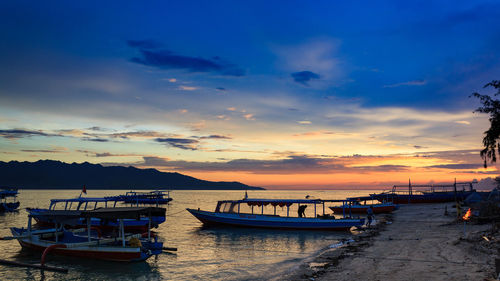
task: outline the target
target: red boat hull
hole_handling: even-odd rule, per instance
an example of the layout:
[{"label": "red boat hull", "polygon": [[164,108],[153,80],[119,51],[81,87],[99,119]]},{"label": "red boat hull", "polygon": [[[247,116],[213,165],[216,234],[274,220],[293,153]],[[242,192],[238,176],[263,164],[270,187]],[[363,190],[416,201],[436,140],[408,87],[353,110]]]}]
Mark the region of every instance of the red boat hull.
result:
[{"label": "red boat hull", "polygon": [[[77,250],[65,248],[55,248],[50,252],[57,255],[77,257],[91,259],[95,259],[113,261],[128,262],[141,259],[141,252],[128,252],[130,253],[122,252],[115,252],[97,251]],[[42,252],[47,248],[45,247],[29,243],[19,240],[19,242],[23,248]]]}]

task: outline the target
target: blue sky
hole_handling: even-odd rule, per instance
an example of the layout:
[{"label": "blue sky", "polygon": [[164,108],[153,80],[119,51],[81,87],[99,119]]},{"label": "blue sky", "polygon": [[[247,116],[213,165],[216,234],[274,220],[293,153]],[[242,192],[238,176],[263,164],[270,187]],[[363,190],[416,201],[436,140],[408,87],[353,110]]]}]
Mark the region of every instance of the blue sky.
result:
[{"label": "blue sky", "polygon": [[[388,163],[372,163],[373,167],[398,171],[401,178],[418,173],[423,181],[442,180],[446,175],[460,172],[464,179],[482,171],[471,169],[464,173],[463,165],[476,165],[482,161],[474,152],[480,148],[482,132],[488,128],[487,117],[471,113],[479,104],[468,95],[479,90],[488,82],[500,77],[500,3],[493,1],[384,1],[375,3],[366,1],[335,2],[329,1],[173,1],[139,2],[115,1],[53,2],[13,1],[0,4],[0,139],[2,161],[46,159],[154,167],[167,171],[177,171],[208,179],[235,180],[244,179],[259,185],[292,186],[279,176],[302,170],[330,172],[341,165],[345,180],[357,172],[355,164],[335,161],[356,155],[367,157],[389,157]],[[408,165],[401,171],[394,157],[443,152],[433,163]],[[414,172],[417,167],[455,167],[460,164],[461,170],[441,169],[439,174]],[[449,158],[450,151],[471,151],[472,158]],[[280,165],[272,178],[258,175],[270,174],[261,167]],[[376,173],[367,173],[365,185],[373,184]],[[226,169],[234,163],[246,163],[238,169]],[[326,177],[318,185],[328,186]]]}]

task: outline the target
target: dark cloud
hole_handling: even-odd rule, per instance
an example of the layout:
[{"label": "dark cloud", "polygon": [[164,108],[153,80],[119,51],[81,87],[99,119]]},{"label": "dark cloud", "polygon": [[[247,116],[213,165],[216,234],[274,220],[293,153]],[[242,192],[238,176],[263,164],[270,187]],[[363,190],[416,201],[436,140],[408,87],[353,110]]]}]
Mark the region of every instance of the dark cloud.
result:
[{"label": "dark cloud", "polygon": [[197,150],[197,146],[196,146],[199,142],[198,140],[183,138],[156,138],[155,140],[156,142],[165,143],[170,146],[182,149],[189,150]]},{"label": "dark cloud", "polygon": [[310,71],[302,71],[300,72],[296,72],[291,74],[291,75],[295,82],[299,83],[306,86],[309,86],[308,82],[313,79],[320,79],[320,75]]},{"label": "dark cloud", "polygon": [[93,127],[88,128],[88,130],[95,131],[107,131],[109,130],[101,127],[95,126]]},{"label": "dark cloud", "polygon": [[109,135],[110,137],[117,138],[127,139],[130,137],[162,137],[166,135],[155,131],[133,131],[131,132],[114,133]]},{"label": "dark cloud", "polygon": [[163,44],[154,40],[150,39],[145,39],[147,40],[127,40],[127,44],[131,47],[135,48],[148,49],[154,49],[159,48],[163,46]]},{"label": "dark cloud", "polygon": [[54,149],[55,150],[36,149],[24,149],[26,150],[21,150],[22,152],[39,153],[62,153],[66,151]]},{"label": "dark cloud", "polygon": [[46,133],[42,131],[33,130],[17,129],[13,129],[11,130],[0,130],[0,137],[3,137],[9,139],[16,139],[25,137],[40,136],[58,136],[60,135],[50,134]]},{"label": "dark cloud", "polygon": [[463,170],[474,169],[478,169],[483,167],[483,164],[481,163],[478,163],[474,164],[446,164],[429,166],[425,167],[427,168],[434,168],[451,169],[455,169],[460,170],[465,169]]},{"label": "dark cloud", "polygon": [[210,136],[206,136],[198,137],[201,139],[232,139],[232,138],[227,136],[221,135],[208,135]]},{"label": "dark cloud", "polygon": [[217,87],[216,90],[221,91],[226,91],[226,88],[221,87]]},{"label": "dark cloud", "polygon": [[216,73],[227,76],[245,76],[245,71],[233,64],[222,61],[219,57],[214,57],[210,59],[180,55],[175,54],[168,50],[153,50],[139,46],[141,44],[136,44],[133,46],[129,43],[130,46],[138,48],[141,55],[141,57],[135,57],[130,60],[133,62],[163,69],[180,69],[192,72],[207,72]]},{"label": "dark cloud", "polygon": [[108,139],[98,138],[81,138],[81,140],[85,141],[100,142],[106,142],[110,141]]}]

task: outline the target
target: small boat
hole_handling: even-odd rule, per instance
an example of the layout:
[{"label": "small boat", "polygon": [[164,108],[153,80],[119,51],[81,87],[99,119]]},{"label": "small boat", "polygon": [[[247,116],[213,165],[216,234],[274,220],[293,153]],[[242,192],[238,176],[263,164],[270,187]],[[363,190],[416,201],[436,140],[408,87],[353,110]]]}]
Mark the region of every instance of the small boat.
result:
[{"label": "small boat", "polygon": [[[124,219],[135,219],[143,217],[151,218],[166,211],[162,208],[148,207],[134,208],[127,207],[123,208],[104,208],[88,211],[48,211],[43,215],[50,216],[56,228],[38,230],[32,229],[32,216],[29,217],[27,229],[11,227],[12,237],[4,237],[3,240],[17,239],[23,248],[43,251],[42,264],[45,256],[50,251],[56,255],[71,256],[84,258],[126,262],[142,261],[152,256],[162,253],[163,243],[158,241],[156,237],[152,237],[150,229],[148,229],[147,237],[143,237],[139,234],[129,235],[125,234]],[[119,221],[116,237],[103,237],[92,228],[91,221],[94,217],[101,220],[115,219]],[[67,231],[63,226],[73,221],[79,221],[81,218],[87,222],[85,229]]]},{"label": "small boat", "polygon": [[[214,211],[206,211],[187,208],[188,211],[205,225],[245,227],[261,228],[284,229],[315,230],[348,230],[352,227],[359,227],[363,225],[365,220],[364,218],[350,218],[346,217],[337,219],[332,216],[325,213],[325,204],[326,200],[316,199],[250,199],[246,198],[241,200],[229,200],[219,201]],[[305,210],[306,206],[314,206],[314,216],[310,217],[306,217],[302,216],[300,210]],[[298,205],[299,217],[290,216],[290,207],[295,204]],[[274,214],[264,214],[264,210],[267,205],[273,206]],[[277,207],[286,207],[286,215],[277,215]],[[322,215],[317,215],[317,208],[322,208]],[[258,208],[254,213],[254,207]]]},{"label": "small boat", "polygon": [[[392,191],[369,195],[381,202],[392,202],[396,204],[425,203],[440,203],[458,201],[464,201],[469,195],[473,193],[472,183],[466,182],[458,183],[444,185],[412,185],[409,182],[408,191],[401,191],[396,189],[408,186],[394,185]],[[468,185],[469,190],[464,189]],[[414,190],[415,187],[421,190]],[[457,189],[461,186],[461,190]]]},{"label": "small boat", "polygon": [[[108,208],[110,207],[117,208],[117,202],[121,201],[113,197],[96,198],[88,197],[76,197],[78,198],[64,199],[52,199],[48,209],[34,208],[27,208],[27,212],[35,219],[37,223],[43,226],[52,225],[53,223],[51,216],[45,216],[42,214],[47,214],[47,211],[55,211],[59,210],[64,211],[83,211],[94,210],[101,207]],[[148,218],[130,219],[125,219],[124,224],[125,230],[129,232],[140,233],[146,232],[148,228],[156,228],[166,220],[165,212],[159,213],[151,218],[151,222]],[[118,226],[118,221],[113,219],[107,219],[103,220],[98,218],[91,218],[91,226],[99,228],[102,232],[107,232],[111,231]],[[67,228],[77,228],[84,227],[86,222],[82,217],[78,220],[71,221],[71,224],[67,223]]]},{"label": "small boat", "polygon": [[15,211],[19,208],[20,204],[21,203],[17,200],[18,190],[14,188],[6,188],[0,190],[0,213],[5,212],[11,212]]},{"label": "small boat", "polygon": [[368,197],[359,197],[347,198],[343,204],[339,206],[333,206],[329,207],[335,214],[350,213],[363,214],[367,214],[368,208],[372,206],[373,213],[377,214],[384,213],[390,213],[395,210],[396,210],[400,207],[392,202],[387,202],[376,204],[378,203],[367,203],[368,201],[372,201],[377,200],[369,195]]},{"label": "small boat", "polygon": [[144,192],[140,192],[132,191],[128,192],[124,195],[122,195],[111,197],[124,202],[125,203],[137,204],[152,205],[166,204],[173,200],[170,196],[170,191],[155,190],[157,191]]}]

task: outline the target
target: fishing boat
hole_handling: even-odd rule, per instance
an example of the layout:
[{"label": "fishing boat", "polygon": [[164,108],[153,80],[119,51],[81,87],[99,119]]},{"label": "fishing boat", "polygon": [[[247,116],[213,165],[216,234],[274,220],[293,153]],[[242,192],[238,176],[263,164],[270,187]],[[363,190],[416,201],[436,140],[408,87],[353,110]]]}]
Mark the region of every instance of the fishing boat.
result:
[{"label": "fishing boat", "polygon": [[[472,183],[468,182],[463,182],[459,183],[438,185],[412,185],[410,182],[408,186],[394,185],[391,191],[374,194],[369,195],[381,202],[392,202],[396,204],[427,203],[440,203],[458,201],[462,201],[475,191],[472,187]],[[398,190],[398,188],[405,188],[408,187],[408,191]],[[469,186],[469,190],[465,189]]]},{"label": "fishing boat", "polygon": [[390,213],[393,211],[398,209],[400,207],[392,202],[376,203],[367,203],[376,199],[370,196],[366,197],[359,197],[347,198],[345,202],[341,205],[337,206],[330,206],[329,208],[336,214],[350,213],[363,214],[367,214],[369,207],[372,207],[373,213],[377,214],[384,213]]},{"label": "fishing boat", "polygon": [[[205,225],[244,227],[261,228],[284,229],[323,230],[348,230],[352,227],[359,227],[363,225],[365,220],[364,218],[350,218],[345,216],[337,219],[332,216],[325,213],[325,203],[333,200],[309,199],[250,199],[246,198],[241,200],[230,200],[218,201],[215,211],[205,211],[197,209],[186,209]],[[314,212],[311,217],[304,217],[305,206],[313,206]],[[290,216],[290,211],[291,207],[297,205],[298,217]],[[265,214],[264,211],[268,205],[273,208],[273,214]],[[284,211],[280,216],[277,212],[277,207],[286,208],[286,216]],[[322,215],[317,215],[317,208],[322,209]]]},{"label": "fishing boat", "polygon": [[[152,256],[162,253],[163,243],[158,241],[151,233],[149,227],[147,236],[138,234],[125,234],[124,219],[135,219],[143,217],[151,218],[165,212],[164,208],[146,207],[125,207],[123,208],[103,208],[87,211],[47,211],[44,216],[50,217],[56,227],[49,229],[36,230],[32,228],[32,216],[29,215],[27,228],[11,228],[12,237],[2,237],[3,240],[17,239],[21,246],[25,248],[44,252],[42,256],[42,262],[49,251],[57,255],[70,256],[92,259],[127,262],[142,261]],[[116,237],[104,237],[90,225],[93,218],[104,220],[116,219],[119,221]],[[75,230],[66,230],[63,225],[83,219],[87,222],[85,229]]]},{"label": "fishing boat", "polygon": [[[121,201],[113,197],[76,197],[78,198],[64,199],[52,199],[48,209],[36,208],[26,208],[27,212],[34,218],[36,222],[42,226],[52,225],[53,221],[51,216],[42,216],[49,211],[85,211],[94,210],[100,208],[118,208],[117,203]],[[130,219],[125,219],[124,224],[125,230],[129,232],[140,233],[147,231],[148,227],[152,228],[156,228],[166,220],[165,212],[161,213],[155,213],[156,215],[151,218],[150,222],[148,218]],[[102,232],[107,232],[111,231],[118,226],[118,221],[111,218],[103,220],[99,218],[91,218],[91,226],[99,228]],[[67,223],[67,228],[77,228],[84,227],[86,223],[84,219],[81,218],[78,220],[71,221],[71,224]],[[139,207],[137,204],[135,207]]]},{"label": "fishing boat", "polygon": [[123,195],[115,196],[111,198],[113,198],[124,202],[125,203],[136,204],[153,205],[166,204],[173,200],[170,196],[170,192],[162,190],[156,190],[154,191],[146,192],[142,192],[130,191]]},{"label": "fishing boat", "polygon": [[11,212],[15,211],[19,208],[20,204],[21,203],[17,200],[18,190],[14,188],[6,188],[0,190],[0,213],[5,212]]}]

